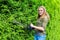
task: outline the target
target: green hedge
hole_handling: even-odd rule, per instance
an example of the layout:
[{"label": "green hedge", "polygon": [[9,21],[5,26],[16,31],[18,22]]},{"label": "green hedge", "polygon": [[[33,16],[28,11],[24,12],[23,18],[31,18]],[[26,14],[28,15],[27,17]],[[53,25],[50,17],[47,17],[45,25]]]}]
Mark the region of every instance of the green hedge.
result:
[{"label": "green hedge", "polygon": [[[60,22],[59,24],[60,20],[60,0],[0,0],[0,40],[34,40],[34,36],[35,32],[33,29],[32,31],[25,29],[30,26],[28,25],[32,22],[35,26],[36,24],[36,22],[38,14],[37,8],[42,5],[46,7],[46,9],[50,16],[50,20],[49,23],[46,28],[46,33],[47,35],[46,40],[60,40]],[[18,24],[18,22],[19,22],[19,23]],[[22,24],[19,24],[20,23]]]}]

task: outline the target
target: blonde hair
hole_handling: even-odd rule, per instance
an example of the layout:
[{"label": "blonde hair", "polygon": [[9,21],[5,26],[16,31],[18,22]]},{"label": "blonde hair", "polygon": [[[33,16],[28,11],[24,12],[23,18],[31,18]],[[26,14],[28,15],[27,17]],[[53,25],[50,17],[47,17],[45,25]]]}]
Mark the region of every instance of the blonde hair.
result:
[{"label": "blonde hair", "polygon": [[[47,13],[46,10],[47,9],[43,6],[41,6],[37,9],[39,10],[39,8],[43,8],[45,15]],[[38,18],[40,18],[41,17],[38,13]]]},{"label": "blonde hair", "polygon": [[41,8],[43,8],[46,13],[46,8],[43,6],[39,6],[41,7],[38,7],[38,9]]}]

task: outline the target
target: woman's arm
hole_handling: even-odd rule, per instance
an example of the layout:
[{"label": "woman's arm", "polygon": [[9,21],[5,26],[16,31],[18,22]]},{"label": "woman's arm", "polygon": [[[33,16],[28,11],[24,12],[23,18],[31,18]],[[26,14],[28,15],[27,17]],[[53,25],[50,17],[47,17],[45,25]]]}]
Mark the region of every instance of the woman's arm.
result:
[{"label": "woman's arm", "polygon": [[35,26],[32,24],[30,24],[31,27],[38,30],[43,31],[44,31],[44,28],[43,27],[39,27]]},{"label": "woman's arm", "polygon": [[34,26],[35,29],[42,31],[44,31],[44,28],[42,27],[38,27]]}]

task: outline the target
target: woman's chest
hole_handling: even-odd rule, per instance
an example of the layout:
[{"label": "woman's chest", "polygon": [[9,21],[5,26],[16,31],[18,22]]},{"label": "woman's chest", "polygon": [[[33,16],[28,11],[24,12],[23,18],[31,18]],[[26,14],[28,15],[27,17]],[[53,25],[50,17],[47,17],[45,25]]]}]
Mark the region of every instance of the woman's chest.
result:
[{"label": "woman's chest", "polygon": [[42,18],[39,18],[37,21],[37,26],[42,26],[44,22],[47,22],[48,20],[48,18],[46,17]]}]

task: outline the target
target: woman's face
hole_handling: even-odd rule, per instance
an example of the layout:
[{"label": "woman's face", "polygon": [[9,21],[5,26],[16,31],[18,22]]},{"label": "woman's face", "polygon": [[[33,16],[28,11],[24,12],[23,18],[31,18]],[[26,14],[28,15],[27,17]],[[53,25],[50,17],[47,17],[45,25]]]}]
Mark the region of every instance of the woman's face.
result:
[{"label": "woman's face", "polygon": [[44,12],[44,10],[41,6],[38,10],[39,15],[42,15]]}]

